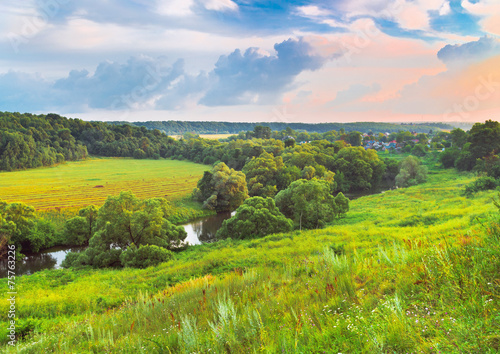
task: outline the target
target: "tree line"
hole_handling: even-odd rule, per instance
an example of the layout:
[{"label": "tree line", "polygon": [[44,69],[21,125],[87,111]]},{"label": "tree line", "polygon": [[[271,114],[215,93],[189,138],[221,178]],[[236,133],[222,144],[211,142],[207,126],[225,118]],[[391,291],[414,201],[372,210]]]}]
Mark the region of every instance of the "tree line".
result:
[{"label": "tree line", "polygon": [[136,122],[132,123],[124,122],[110,122],[118,125],[127,124],[131,124],[139,127],[143,126],[149,129],[157,129],[170,135],[183,135],[184,133],[207,134],[238,134],[243,131],[252,131],[257,126],[269,127],[273,131],[280,131],[289,128],[298,131],[303,131],[311,133],[323,133],[334,130],[337,131],[359,131],[363,133],[374,132],[396,132],[404,130],[408,130],[415,131],[419,133],[426,133],[430,131],[451,130],[455,126],[444,123],[407,123],[403,124],[375,122],[335,123],[293,123],[271,122],[248,123],[238,122],[205,122],[183,121],[150,121],[146,122]]}]

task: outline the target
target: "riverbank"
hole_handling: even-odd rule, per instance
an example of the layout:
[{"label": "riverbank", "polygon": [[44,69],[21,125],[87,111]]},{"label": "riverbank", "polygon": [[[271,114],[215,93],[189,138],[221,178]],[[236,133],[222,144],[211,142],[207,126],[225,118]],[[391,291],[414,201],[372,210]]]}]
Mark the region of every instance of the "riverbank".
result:
[{"label": "riverbank", "polygon": [[[324,229],[273,235],[260,239],[238,241],[228,240],[190,247],[170,262],[146,269],[95,270],[91,269],[43,271],[18,280],[23,299],[17,308],[20,326],[38,333],[26,338],[19,348],[34,353],[46,350],[62,352],[70,348],[74,351],[137,351],[142,347],[152,353],[168,348],[173,352],[186,351],[182,328],[196,320],[201,351],[219,347],[217,341],[211,339],[210,321],[218,317],[218,303],[231,301],[237,317],[246,328],[234,334],[239,342],[231,342],[232,351],[241,352],[263,346],[272,352],[286,345],[306,353],[319,348],[349,352],[376,350],[375,343],[384,343],[385,351],[417,351],[432,352],[436,345],[444,352],[455,350],[453,343],[465,343],[461,351],[476,351],[480,342],[486,345],[495,327],[491,311],[499,306],[497,299],[481,294],[482,288],[498,296],[498,289],[486,284],[497,277],[489,267],[499,267],[485,250],[481,263],[466,264],[468,258],[462,252],[475,252],[488,244],[483,226],[495,210],[491,202],[494,192],[480,192],[472,200],[461,196],[462,187],[474,179],[473,175],[443,170],[430,175],[427,183],[411,188],[394,190],[353,200],[349,214],[340,222]],[[454,289],[456,271],[477,274],[470,279],[482,286],[470,287],[468,281],[462,284],[467,296],[461,299]],[[327,248],[346,254],[337,265],[329,263]],[[325,266],[344,267],[337,284]],[[418,315],[419,325],[405,314],[408,310]],[[447,252],[446,269],[440,262],[440,252]],[[252,328],[248,322],[255,312],[256,319]],[[6,304],[1,303],[0,310],[6,312]],[[435,326],[436,318],[443,325]],[[432,274],[442,274],[432,279]]]}]

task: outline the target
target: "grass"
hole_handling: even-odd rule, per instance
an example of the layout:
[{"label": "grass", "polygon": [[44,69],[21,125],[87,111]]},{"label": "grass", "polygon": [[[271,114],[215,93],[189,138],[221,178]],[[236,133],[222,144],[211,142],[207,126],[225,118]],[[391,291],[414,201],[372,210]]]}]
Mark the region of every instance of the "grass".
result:
[{"label": "grass", "polygon": [[83,161],[71,162],[52,167],[12,172],[0,172],[0,198],[8,202],[22,202],[33,206],[38,210],[76,209],[91,204],[102,205],[108,195],[117,195],[121,191],[130,190],[139,198],[165,197],[169,199],[177,199],[185,197],[191,192],[207,168],[207,166],[184,161],[166,160],[140,160],[121,158],[96,158]]},{"label": "grass", "polygon": [[[17,279],[19,298],[16,310],[19,332],[24,337],[15,349],[5,347],[8,352],[98,353],[103,352],[144,353],[228,353],[280,352],[291,353],[358,352],[381,353],[410,352],[435,353],[491,353],[500,351],[499,325],[500,259],[498,212],[491,202],[494,192],[479,192],[472,200],[460,196],[463,185],[474,179],[473,175],[437,169],[431,165],[428,183],[360,198],[352,202],[350,212],[338,223],[324,229],[273,235],[261,239],[237,241],[227,240],[207,245],[194,246],[178,254],[174,260],[149,269],[97,270],[61,270],[45,271]],[[7,302],[1,302],[0,312],[7,313]],[[3,278],[0,285],[6,290],[6,283]],[[8,328],[4,321],[0,328]]]}]

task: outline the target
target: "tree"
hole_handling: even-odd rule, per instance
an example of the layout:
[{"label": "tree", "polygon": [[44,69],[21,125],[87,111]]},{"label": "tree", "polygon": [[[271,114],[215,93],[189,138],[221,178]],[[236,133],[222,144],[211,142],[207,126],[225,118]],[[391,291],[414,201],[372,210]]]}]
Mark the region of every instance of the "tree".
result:
[{"label": "tree", "polygon": [[277,191],[277,178],[280,171],[285,167],[281,156],[275,157],[270,153],[264,152],[257,158],[254,157],[245,164],[242,171],[245,174],[248,185],[249,195],[252,196],[274,197]]},{"label": "tree", "polygon": [[[318,228],[324,226],[327,222],[331,222],[336,216],[340,216],[345,209],[345,205],[337,206],[335,199],[330,193],[330,185],[327,181],[315,179],[310,180],[300,179],[290,184],[288,188],[278,193],[275,199],[276,203],[280,210],[285,216],[294,220],[298,225],[300,229],[305,228]],[[338,200],[343,202],[341,196]]]},{"label": "tree", "polygon": [[426,147],[422,144],[416,144],[411,150],[411,154],[415,156],[422,157],[426,155]]},{"label": "tree", "polygon": [[257,126],[254,127],[254,129],[253,133],[256,138],[269,139],[271,138],[271,135],[272,131],[270,127],[257,125]]},{"label": "tree", "polygon": [[464,146],[467,141],[467,133],[461,129],[459,128],[454,128],[450,133],[453,148],[461,149]]},{"label": "tree", "polygon": [[280,212],[272,198],[253,197],[246,200],[236,211],[236,215],[229,219],[224,221],[222,227],[217,231],[216,238],[225,238],[229,237],[237,239],[241,239],[253,237],[261,237],[269,234],[281,232],[287,232],[293,230],[293,224],[292,220],[288,219]]},{"label": "tree", "polygon": [[133,245],[140,248],[141,245],[152,245],[167,249],[173,249],[181,246],[187,235],[182,227],[171,224],[167,219],[170,215],[170,206],[164,198],[155,198],[143,200],[137,198],[130,192],[122,192],[117,197],[109,196],[104,204],[98,211],[96,222],[96,229],[89,242],[89,247],[84,251],[76,256],[69,253],[64,264],[66,267],[70,266],[91,265],[95,267],[109,267],[123,265],[120,256],[129,247]]},{"label": "tree", "polygon": [[66,221],[65,226],[64,233],[65,243],[69,245],[87,245],[90,239],[96,230],[97,222],[98,209],[95,205],[91,205],[79,210],[79,215]]},{"label": "tree", "polygon": [[396,177],[396,185],[399,187],[406,187],[418,184],[424,182],[426,179],[427,174],[427,170],[425,166],[422,166],[420,161],[417,157],[413,156],[408,156],[401,162],[399,174]]},{"label": "tree", "polygon": [[355,147],[361,146],[362,140],[362,135],[360,132],[354,131],[349,133],[348,134],[346,140],[348,143]]},{"label": "tree", "polygon": [[334,212],[336,217],[339,218],[343,217],[349,210],[349,200],[347,197],[346,198],[342,192],[339,192],[335,198],[334,197],[335,203],[336,208],[335,206]]},{"label": "tree", "polygon": [[208,195],[209,197],[203,201],[203,206],[208,209],[215,210],[219,213],[222,212],[232,211],[241,205],[248,196],[248,190],[244,172],[238,172],[228,167],[225,163],[221,162],[213,167],[209,174],[205,173],[204,177],[198,182],[198,190],[194,190],[194,195],[199,199],[203,198]]},{"label": "tree", "polygon": [[285,148],[290,148],[288,147],[293,148],[295,145],[295,139],[291,138],[287,138],[284,142],[285,144]]},{"label": "tree", "polygon": [[460,152],[457,148],[450,148],[452,149],[447,149],[439,154],[439,159],[442,164],[444,168],[448,168],[453,167],[455,166],[455,162]]},{"label": "tree", "polygon": [[342,182],[342,184],[337,180],[338,187],[343,187],[343,183],[347,183],[349,187],[349,190],[366,190],[371,188],[380,182],[383,176],[385,169],[385,165],[379,158],[376,152],[372,149],[366,150],[361,147],[348,147],[341,149],[335,158],[335,170],[342,173],[345,178]]},{"label": "tree", "polygon": [[468,140],[471,144],[470,147],[470,151],[472,155],[475,159],[482,158],[492,153],[494,154],[500,151],[500,123],[492,120],[487,120],[484,124],[478,123],[474,124],[474,125],[469,132]]},{"label": "tree", "polygon": [[471,143],[466,143],[456,158],[455,163],[455,167],[460,171],[469,171],[473,169],[476,163],[476,159],[470,150]]}]

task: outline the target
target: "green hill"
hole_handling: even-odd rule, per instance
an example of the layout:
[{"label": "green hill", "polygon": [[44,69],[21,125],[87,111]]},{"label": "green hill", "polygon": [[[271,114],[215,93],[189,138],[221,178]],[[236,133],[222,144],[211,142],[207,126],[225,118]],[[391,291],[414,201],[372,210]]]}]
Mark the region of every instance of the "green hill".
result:
[{"label": "green hill", "polygon": [[[471,200],[462,196],[463,185],[473,180],[473,175],[431,168],[428,182],[411,188],[394,190],[352,201],[350,212],[338,223],[324,229],[272,235],[261,239],[239,241],[227,240],[212,244],[191,247],[172,261],[153,268],[113,270],[61,270],[45,271],[17,279],[20,300],[17,305],[18,332],[25,336],[15,349],[28,353],[53,352],[67,353],[136,352],[159,353],[177,352],[192,353],[222,352],[241,353],[264,352],[308,353],[339,352],[421,352],[428,353],[473,352],[478,353],[497,352],[500,347],[499,327],[500,259],[498,212],[492,202],[495,192],[480,192]],[[8,303],[3,301],[0,308],[3,313],[8,313]],[[1,334],[2,341],[8,353],[6,332]],[[2,321],[0,327],[4,332],[8,324]],[[1,279],[2,287],[7,290],[6,279]]]}]

